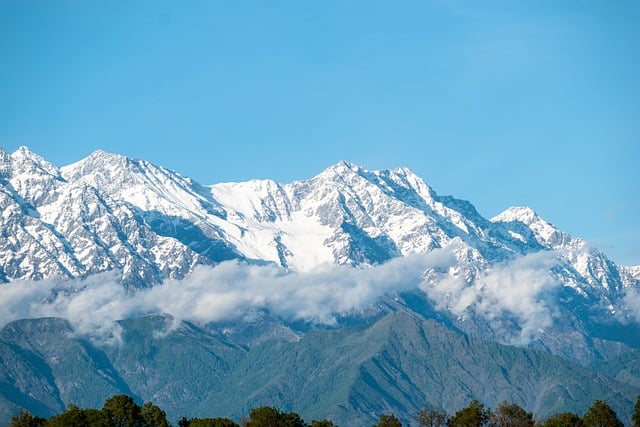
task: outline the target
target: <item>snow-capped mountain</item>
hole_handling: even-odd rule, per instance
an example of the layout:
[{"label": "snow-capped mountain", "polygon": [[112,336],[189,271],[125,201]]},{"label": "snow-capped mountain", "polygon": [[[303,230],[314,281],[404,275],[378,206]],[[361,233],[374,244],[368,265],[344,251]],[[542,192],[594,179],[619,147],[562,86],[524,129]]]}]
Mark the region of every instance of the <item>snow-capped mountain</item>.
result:
[{"label": "snow-capped mountain", "polygon": [[[361,265],[381,263],[394,257],[425,252],[458,242],[466,246],[476,268],[483,269],[490,263],[545,249],[557,250],[566,255],[576,274],[572,283],[577,287],[589,286],[614,291],[634,283],[633,269],[625,269],[625,275],[599,251],[584,241],[562,232],[527,208],[511,208],[490,220],[483,218],[470,203],[447,196],[440,196],[420,178],[405,168],[382,171],[369,171],[346,162],[333,165],[310,180],[281,184],[268,180],[216,184],[208,187],[168,170],[145,161],[99,151],[76,163],[58,168],[23,146],[13,154],[1,153],[4,245],[2,268],[8,278],[42,278],[60,274],[72,277],[115,268],[122,268],[127,278],[131,273],[126,268],[136,261],[156,268],[157,273],[146,279],[151,283],[162,278],[184,275],[196,262],[213,262],[235,258],[277,263],[294,271],[305,271],[326,263]],[[173,264],[165,264],[170,253]]]},{"label": "snow-capped mountain", "polygon": [[[152,163],[98,150],[79,162],[58,168],[24,147],[9,155],[0,149],[0,280],[39,279],[56,276],[72,278],[110,270],[121,270],[124,285],[135,287],[152,286],[167,278],[184,278],[197,265],[239,259],[251,263],[275,263],[291,271],[304,272],[326,264],[365,267],[415,253],[424,253],[439,248],[450,248],[458,262],[443,275],[460,277],[468,284],[496,266],[520,256],[554,250],[559,260],[552,273],[565,287],[561,297],[582,306],[597,307],[601,315],[613,317],[627,289],[640,289],[640,267],[615,266],[597,247],[561,231],[526,207],[510,208],[490,220],[481,216],[470,202],[439,195],[420,178],[406,168],[372,172],[345,161],[332,166],[311,179],[284,184],[262,180],[206,186]],[[465,323],[462,317],[451,316],[451,321],[463,330],[484,330],[482,325]]]}]

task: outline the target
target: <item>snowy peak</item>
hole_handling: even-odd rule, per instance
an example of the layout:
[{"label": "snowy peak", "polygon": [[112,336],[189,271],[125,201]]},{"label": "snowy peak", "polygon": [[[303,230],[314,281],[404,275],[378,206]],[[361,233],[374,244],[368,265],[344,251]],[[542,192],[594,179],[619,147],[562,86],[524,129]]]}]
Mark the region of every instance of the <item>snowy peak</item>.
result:
[{"label": "snowy peak", "polygon": [[352,183],[356,179],[363,179],[377,186],[385,187],[391,191],[392,183],[406,188],[410,187],[429,196],[433,191],[424,181],[409,169],[404,167],[382,170],[369,170],[347,161],[341,161],[326,169],[311,180],[326,180],[338,183]]},{"label": "snowy peak", "polygon": [[3,165],[3,176],[8,179],[13,191],[22,199],[29,204],[37,205],[51,199],[57,188],[64,181],[56,167],[25,147],[21,147],[8,157],[5,152],[0,161]]},{"label": "snowy peak", "polygon": [[13,169],[22,174],[28,173],[34,175],[47,174],[55,177],[59,177],[59,172],[57,168],[43,158],[26,147],[22,146],[9,156],[3,151],[4,155],[0,154],[0,157],[3,157],[3,161],[11,163]]},{"label": "snowy peak", "polygon": [[210,214],[218,216],[224,216],[224,210],[210,196],[206,188],[182,176],[163,167],[157,166],[145,160],[133,159],[120,155],[98,150],[86,158],[76,163],[61,168],[62,175],[71,182],[82,182],[86,185],[92,186],[116,199],[122,200],[146,212],[156,212],[183,217],[200,217]]},{"label": "snowy peak", "polygon": [[491,219],[492,222],[511,222],[518,221],[526,225],[530,225],[541,220],[541,219],[534,210],[529,207],[523,206],[517,206],[515,207],[511,207]]},{"label": "snowy peak", "polygon": [[83,180],[89,184],[94,185],[102,189],[109,189],[135,183],[137,172],[135,167],[136,161],[124,156],[118,154],[114,154],[101,150],[96,150],[87,157],[75,163],[61,168],[62,173],[65,178],[70,181],[74,181]]},{"label": "snowy peak", "polygon": [[567,233],[563,232],[553,225],[542,218],[532,209],[528,207],[512,207],[491,219],[491,222],[505,224],[510,228],[512,232],[520,234],[521,225],[525,226],[534,233],[536,240],[542,245],[556,250],[565,249],[571,246],[582,243],[581,239],[576,239]]},{"label": "snowy peak", "polygon": [[317,176],[334,176],[340,177],[352,173],[359,173],[360,167],[353,163],[347,161],[341,160],[335,164],[330,166]]},{"label": "snowy peak", "polygon": [[159,176],[165,176],[170,179],[178,175],[144,160],[134,159],[122,155],[110,153],[102,150],[97,150],[84,159],[70,165],[61,168],[62,175],[69,181],[82,181],[99,189],[114,194],[131,186],[148,185],[152,187],[157,187],[157,183],[152,182]]}]

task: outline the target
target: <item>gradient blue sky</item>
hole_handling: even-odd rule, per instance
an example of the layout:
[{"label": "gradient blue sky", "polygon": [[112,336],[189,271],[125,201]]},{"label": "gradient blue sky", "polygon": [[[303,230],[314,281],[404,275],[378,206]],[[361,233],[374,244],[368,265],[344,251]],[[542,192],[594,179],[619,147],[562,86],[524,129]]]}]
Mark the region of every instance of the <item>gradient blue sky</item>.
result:
[{"label": "gradient blue sky", "polygon": [[236,1],[0,0],[0,146],[9,152],[24,144],[58,166],[76,161],[98,148],[152,161],[207,184],[269,177],[281,182],[309,178],[339,160],[348,160],[372,170],[408,166],[438,192],[469,200],[488,218],[513,205],[527,205],[562,229],[593,242],[620,264],[640,264],[640,1],[462,1],[450,0],[400,1],[354,0]]}]

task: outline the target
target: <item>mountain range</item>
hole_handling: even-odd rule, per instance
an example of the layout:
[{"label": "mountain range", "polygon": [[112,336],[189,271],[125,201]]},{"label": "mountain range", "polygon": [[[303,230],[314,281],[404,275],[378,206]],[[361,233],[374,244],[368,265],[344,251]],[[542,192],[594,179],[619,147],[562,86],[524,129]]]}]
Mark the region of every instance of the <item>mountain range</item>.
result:
[{"label": "mountain range", "polygon": [[[133,300],[169,283],[187,283],[193,275],[219,271],[229,263],[249,271],[277,271],[257,281],[283,277],[299,280],[300,296],[323,305],[327,286],[305,289],[308,278],[333,270],[332,282],[340,291],[340,275],[357,274],[352,293],[375,292],[375,299],[360,298],[358,304],[330,306],[328,318],[310,314],[311,309],[291,315],[265,291],[265,304],[239,314],[202,319],[175,319],[176,328],[160,340],[150,325],[173,317],[168,314],[131,312],[121,323],[123,341],[110,345],[72,333],[76,326],[63,319],[22,320],[8,316],[0,338],[2,371],[0,387],[5,417],[21,405],[43,414],[59,411],[70,401],[94,406],[115,392],[126,392],[139,398],[168,404],[176,417],[191,412],[238,416],[250,405],[268,401],[318,417],[333,416],[337,421],[356,420],[363,425],[376,418],[376,410],[397,411],[404,420],[428,399],[452,411],[474,396],[492,405],[510,398],[541,415],[563,409],[579,411],[597,396],[610,396],[613,405],[628,416],[640,382],[640,266],[618,266],[592,244],[562,231],[527,207],[513,207],[490,219],[484,218],[470,202],[440,195],[406,167],[373,172],[347,162],[336,163],[311,179],[282,184],[267,180],[205,185],[149,162],[100,151],[70,165],[58,168],[23,146],[11,155],[0,149],[0,280],[6,290],[20,285],[28,289],[50,282],[76,284],[109,273]],[[179,385],[180,377],[162,378],[173,369],[166,364],[178,347],[182,369],[192,371],[189,382]],[[59,301],[57,286],[44,303]],[[371,292],[370,276],[384,283]],[[383,286],[387,276],[402,286]],[[75,372],[81,365],[84,373],[80,385]],[[527,397],[522,381],[534,390]],[[453,361],[467,372],[453,370]],[[340,355],[354,355],[340,363]]]}]

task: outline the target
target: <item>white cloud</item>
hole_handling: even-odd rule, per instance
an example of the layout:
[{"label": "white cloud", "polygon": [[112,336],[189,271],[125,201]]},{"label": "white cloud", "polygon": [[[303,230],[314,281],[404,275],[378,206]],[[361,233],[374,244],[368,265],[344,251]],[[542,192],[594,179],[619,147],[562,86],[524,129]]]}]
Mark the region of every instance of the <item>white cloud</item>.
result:
[{"label": "white cloud", "polygon": [[515,318],[520,329],[518,336],[505,336],[505,341],[515,344],[523,344],[529,342],[553,323],[553,312],[555,301],[546,292],[561,285],[550,273],[551,268],[559,262],[556,253],[547,251],[523,256],[493,267],[485,272],[480,272],[469,284],[462,276],[442,275],[436,280],[423,284],[422,288],[433,301],[438,309],[451,311],[455,316],[476,315],[487,320],[498,333],[503,321],[510,318]]},{"label": "white cloud", "polygon": [[185,280],[169,280],[160,285],[130,293],[118,282],[116,274],[108,273],[92,276],[83,280],[62,281],[53,279],[40,281],[16,281],[0,286],[0,327],[15,319],[53,316],[68,319],[80,334],[118,339],[116,320],[151,313],[167,313],[181,319],[201,323],[242,318],[257,309],[265,309],[286,319],[298,319],[325,324],[334,324],[337,315],[363,309],[372,304],[382,295],[416,288],[420,285],[423,272],[428,268],[449,266],[455,260],[448,251],[443,250],[391,260],[383,265],[360,269],[337,266],[327,266],[305,273],[289,273],[276,266],[257,266],[236,262],[225,262],[214,267],[200,266]]},{"label": "white cloud", "polygon": [[625,313],[629,316],[627,317],[619,316],[619,319],[624,322],[628,321],[629,318],[636,321],[640,323],[640,289],[633,289],[629,288],[627,291],[623,299],[623,306],[626,308]]},{"label": "white cloud", "polygon": [[[119,283],[117,273],[106,273],[79,280],[16,281],[0,286],[0,327],[15,319],[54,316],[68,319],[80,334],[118,341],[120,331],[115,321],[151,313],[167,313],[177,318],[202,323],[246,318],[259,310],[264,309],[285,319],[307,321],[324,324],[334,324],[338,315],[366,309],[384,295],[420,288],[433,300],[437,309],[450,312],[457,316],[477,316],[488,321],[497,333],[504,325],[505,319],[515,319],[519,328],[518,336],[504,336],[505,341],[517,344],[527,343],[553,322],[554,299],[546,292],[560,285],[549,272],[558,261],[555,252],[542,252],[521,257],[477,274],[470,283],[447,272],[459,267],[451,250],[443,249],[424,254],[394,259],[382,265],[362,269],[340,266],[326,266],[304,273],[290,273],[274,265],[257,266],[233,261],[222,263],[214,267],[200,266],[185,280],[169,280],[161,285],[131,293]],[[441,271],[436,280],[424,281],[424,271]],[[640,296],[629,296],[628,305],[640,308]]]}]

